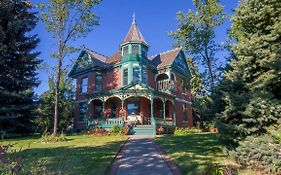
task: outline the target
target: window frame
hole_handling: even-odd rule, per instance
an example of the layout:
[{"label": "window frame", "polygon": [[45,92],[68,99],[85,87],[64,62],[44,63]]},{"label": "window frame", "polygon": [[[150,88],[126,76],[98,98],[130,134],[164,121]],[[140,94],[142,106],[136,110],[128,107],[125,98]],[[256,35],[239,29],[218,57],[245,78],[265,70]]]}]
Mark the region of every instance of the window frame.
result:
[{"label": "window frame", "polygon": [[[123,83],[123,86],[125,86],[129,84],[129,82],[128,82],[129,70],[128,67],[125,67],[123,68],[123,82],[122,83]],[[126,76],[125,76],[125,72],[126,72]],[[125,77],[127,77],[125,78]],[[126,80],[126,81],[125,80]]]},{"label": "window frame", "polygon": [[[95,91],[102,91],[103,87],[103,76],[99,74],[98,73],[95,77]],[[97,82],[97,77],[101,77],[102,78],[98,81]],[[97,88],[100,86],[100,89]]]},{"label": "window frame", "polygon": [[[139,54],[139,45],[135,44],[132,44],[132,54]],[[138,52],[135,52],[133,51],[137,51]],[[137,50],[135,50],[135,49],[136,49]]]},{"label": "window frame", "polygon": [[[141,73],[140,68],[139,66],[133,66],[133,81],[132,79],[133,82],[141,80],[140,79],[140,71]],[[137,74],[135,74],[135,70],[138,70]],[[138,76],[135,76],[136,75]]]},{"label": "window frame", "polygon": [[[88,76],[83,77],[81,78],[80,91],[81,94],[84,94],[88,92],[88,80],[89,82]],[[86,82],[86,85],[83,84],[83,80],[86,80],[85,84]]]},{"label": "window frame", "polygon": [[[122,50],[123,52],[123,56],[128,55],[129,55],[129,46],[127,45],[128,46],[124,46]],[[125,53],[125,51],[126,51],[126,52]]]}]

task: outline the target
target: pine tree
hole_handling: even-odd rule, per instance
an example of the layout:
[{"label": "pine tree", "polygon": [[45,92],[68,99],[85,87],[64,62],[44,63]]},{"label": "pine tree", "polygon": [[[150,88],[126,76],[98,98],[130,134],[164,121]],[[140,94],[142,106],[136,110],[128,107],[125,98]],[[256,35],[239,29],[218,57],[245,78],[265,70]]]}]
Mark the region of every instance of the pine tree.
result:
[{"label": "pine tree", "polygon": [[231,33],[234,38],[238,41],[232,48],[235,55],[236,59],[232,60],[230,64],[229,70],[225,72],[223,86],[223,98],[226,105],[224,110],[221,114],[220,131],[222,135],[221,138],[233,140],[235,142],[244,138],[250,135],[259,135],[267,132],[268,127],[277,123],[281,116],[281,52],[280,48],[281,42],[281,4],[279,0],[248,0],[239,6],[235,11]]},{"label": "pine tree", "polygon": [[39,83],[36,77],[36,70],[40,62],[40,60],[36,57],[40,54],[34,51],[39,41],[37,35],[29,34],[34,28],[37,22],[37,19],[34,13],[30,12],[31,6],[28,2],[19,0],[1,0],[0,3],[0,128],[6,132],[23,133],[32,131],[33,127],[32,123],[34,116],[33,112],[36,107],[36,103],[34,101],[34,96],[33,87],[37,87]]},{"label": "pine tree", "polygon": [[[61,115],[60,119],[58,123],[58,128],[60,131],[64,131],[68,128],[67,127],[71,125],[71,119],[73,118],[72,113],[73,115],[74,95],[74,89],[75,89],[72,83],[70,78],[68,78],[67,74],[67,70],[64,70],[62,73],[60,80],[61,80],[60,85],[60,94],[58,106],[59,106],[59,112]],[[49,86],[49,90],[45,91],[40,97],[39,101],[38,114],[39,114],[37,119],[36,117],[36,122],[38,126],[38,131],[44,132],[45,131],[51,131],[53,126],[53,116],[54,106],[55,100],[54,102],[55,86],[55,76],[51,76],[53,77],[50,77],[48,82]]]}]

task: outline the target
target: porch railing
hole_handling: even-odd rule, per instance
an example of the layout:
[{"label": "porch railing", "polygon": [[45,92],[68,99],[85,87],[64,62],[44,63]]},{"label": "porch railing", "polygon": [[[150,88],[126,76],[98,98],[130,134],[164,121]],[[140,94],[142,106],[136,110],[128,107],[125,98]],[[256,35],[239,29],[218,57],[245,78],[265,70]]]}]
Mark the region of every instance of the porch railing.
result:
[{"label": "porch railing", "polygon": [[163,90],[161,91],[172,90],[175,86],[175,82],[168,79],[164,80],[161,80],[157,82],[156,86],[157,90]]},{"label": "porch railing", "polygon": [[119,126],[123,127],[124,125],[124,118],[107,118],[105,119],[88,119],[87,123],[87,127],[88,129],[95,128],[99,128],[97,127],[108,129],[113,127],[114,126]]}]

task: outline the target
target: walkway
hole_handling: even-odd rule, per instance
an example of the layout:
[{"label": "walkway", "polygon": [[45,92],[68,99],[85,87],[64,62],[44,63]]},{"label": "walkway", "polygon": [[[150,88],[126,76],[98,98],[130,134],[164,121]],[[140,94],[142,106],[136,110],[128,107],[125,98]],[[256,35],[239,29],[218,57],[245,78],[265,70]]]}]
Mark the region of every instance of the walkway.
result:
[{"label": "walkway", "polygon": [[115,166],[114,171],[110,174],[121,175],[173,175],[173,174],[167,163],[163,159],[159,151],[159,149],[155,144],[152,137],[134,136],[130,138],[121,151],[121,155],[116,160],[113,166]]}]

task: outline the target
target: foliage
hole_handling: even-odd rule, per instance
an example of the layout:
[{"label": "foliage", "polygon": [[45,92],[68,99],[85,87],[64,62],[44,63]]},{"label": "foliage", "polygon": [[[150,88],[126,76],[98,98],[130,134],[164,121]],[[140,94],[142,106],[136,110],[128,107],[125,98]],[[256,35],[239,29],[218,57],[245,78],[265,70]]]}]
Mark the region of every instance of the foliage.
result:
[{"label": "foliage", "polygon": [[[110,167],[115,155],[126,138],[127,137],[121,136],[110,136],[96,137],[88,135],[78,135],[74,136],[67,136],[68,142],[57,142],[46,144],[47,143],[38,142],[39,137],[29,137],[13,139],[6,139],[0,143],[5,145],[10,144],[14,145],[14,149],[18,150],[21,149],[21,151],[11,153],[11,155],[24,158],[24,166],[26,174],[31,175],[71,175],[75,174],[84,175],[98,175],[107,174],[107,172]],[[95,162],[97,163],[90,163]]]},{"label": "foliage", "polygon": [[185,135],[197,133],[201,133],[203,131],[201,129],[195,128],[180,128],[176,127],[174,133],[176,135]]},{"label": "foliage", "polygon": [[41,9],[41,14],[40,16],[42,20],[46,25],[47,31],[49,31],[52,37],[57,40],[57,51],[51,55],[58,60],[57,69],[56,74],[57,72],[55,87],[55,99],[54,126],[53,133],[55,136],[57,132],[58,118],[61,113],[59,113],[59,107],[60,89],[59,89],[61,81],[60,80],[62,72],[63,65],[63,61],[64,57],[78,50],[68,43],[80,37],[84,37],[92,30],[94,26],[98,25],[98,19],[96,15],[92,11],[96,4],[100,3],[100,0],[54,0],[49,0],[45,3],[42,3],[37,6]]},{"label": "foliage", "polygon": [[205,82],[205,86],[208,87],[211,92],[213,92],[216,81],[218,77],[217,72],[218,72],[217,59],[215,56],[216,52],[221,49],[219,45],[215,43],[215,36],[214,27],[221,25],[225,21],[226,17],[225,13],[223,11],[223,6],[219,2],[219,0],[193,0],[193,4],[195,5],[196,11],[190,11],[186,14],[182,12],[178,12],[177,17],[179,24],[179,28],[174,32],[170,33],[170,36],[176,40],[176,45],[184,48],[184,49],[188,54],[193,55],[194,59],[198,65],[202,65],[204,68],[203,74]]},{"label": "foliage", "polygon": [[252,169],[271,174],[277,174],[281,172],[281,157],[278,157],[278,152],[280,152],[281,150],[281,142],[276,140],[275,138],[268,134],[265,134],[261,136],[249,136],[244,140],[239,142],[239,146],[234,150],[230,152],[230,156],[243,166],[246,167],[251,167]]},{"label": "foliage", "polygon": [[231,61],[229,69],[224,74],[224,80],[222,83],[224,109],[220,116],[219,129],[222,139],[236,143],[241,140],[250,135],[261,135],[267,132],[267,127],[275,124],[280,120],[281,106],[281,57],[280,51],[281,37],[280,31],[281,23],[281,3],[277,0],[247,0],[235,10],[235,14],[232,20],[233,22],[231,33],[233,37],[237,40],[237,44],[232,45],[232,50],[235,55],[235,59]]},{"label": "foliage", "polygon": [[109,132],[106,130],[102,128],[95,128],[91,130],[87,133],[97,136],[102,136],[109,135]]},{"label": "foliage", "polygon": [[[70,78],[67,76],[67,72],[65,69],[61,75],[60,91],[59,106],[60,119],[58,122],[58,129],[61,131],[66,131],[67,129],[71,124],[72,118],[73,118],[74,98],[75,93],[74,90],[75,89],[72,83]],[[36,123],[38,127],[38,131],[42,132],[48,130],[46,131],[51,131],[53,126],[53,114],[55,102],[54,98],[55,90],[55,79],[54,77],[50,77],[48,82],[49,84],[49,90],[45,91],[40,97],[39,102],[38,112],[38,116],[36,119]]]},{"label": "foliage", "polygon": [[164,125],[157,127],[157,131],[156,129],[157,133],[155,134],[159,135],[164,134],[174,134],[175,130],[175,126],[167,125]]},{"label": "foliage", "polygon": [[128,131],[128,128],[123,127],[116,125],[115,125],[111,128],[110,133],[112,135],[125,135],[123,134],[128,133],[127,129]]},{"label": "foliage", "polygon": [[31,133],[34,129],[33,121],[34,119],[34,110],[37,106],[35,97],[34,96],[33,88],[39,85],[39,82],[36,76],[37,75],[36,71],[41,61],[38,58],[39,52],[35,52],[34,50],[39,42],[37,35],[33,35],[30,33],[34,28],[38,20],[33,12],[30,12],[31,8],[30,4],[26,1],[14,0],[1,0],[0,5],[0,62],[0,124],[1,132],[5,131],[7,133]]},{"label": "foliage", "polygon": [[222,165],[217,164],[210,162],[207,168],[206,167],[206,172],[205,172],[201,175],[237,175],[237,174],[236,170],[233,169],[229,167]]},{"label": "foliage", "polygon": [[12,147],[14,147],[10,144],[7,145],[0,145],[0,174],[3,175],[11,175],[22,174],[23,163],[23,159],[21,157],[17,157],[10,154],[16,152],[11,150]]},{"label": "foliage", "polygon": [[67,139],[64,133],[62,133],[58,135],[54,135],[47,132],[46,132],[41,136],[40,140],[42,143],[57,142],[67,141]]}]

